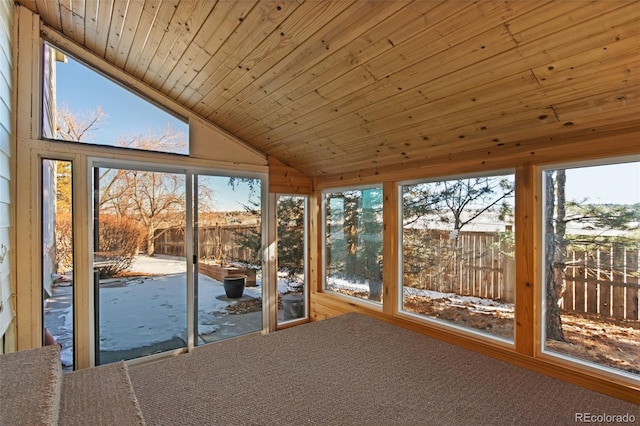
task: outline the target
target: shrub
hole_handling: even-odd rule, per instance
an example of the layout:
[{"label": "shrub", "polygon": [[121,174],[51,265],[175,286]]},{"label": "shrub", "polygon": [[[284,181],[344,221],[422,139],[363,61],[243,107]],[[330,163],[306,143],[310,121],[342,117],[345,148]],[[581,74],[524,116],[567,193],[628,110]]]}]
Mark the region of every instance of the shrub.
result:
[{"label": "shrub", "polygon": [[99,251],[95,254],[94,259],[100,274],[100,278],[112,277],[129,268],[138,252],[144,235],[144,228],[135,220],[131,218],[123,216],[107,215],[100,215],[99,242]]},{"label": "shrub", "polygon": [[71,215],[67,213],[62,214],[58,213],[56,216],[55,229],[55,252],[54,259],[58,273],[63,273],[66,271],[73,269],[73,263],[72,224]]}]

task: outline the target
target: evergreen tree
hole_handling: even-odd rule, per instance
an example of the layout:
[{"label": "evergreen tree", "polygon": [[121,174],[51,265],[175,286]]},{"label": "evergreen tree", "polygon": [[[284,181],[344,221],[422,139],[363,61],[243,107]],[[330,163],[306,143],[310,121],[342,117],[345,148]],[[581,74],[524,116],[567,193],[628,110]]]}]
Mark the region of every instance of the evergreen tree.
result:
[{"label": "evergreen tree", "polygon": [[279,197],[276,216],[277,220],[277,247],[278,271],[286,272],[288,281],[297,281],[298,277],[302,276],[304,272],[304,258],[305,240],[304,242],[305,216],[304,212],[305,206],[305,201],[303,197],[288,196],[284,197]]},{"label": "evergreen tree", "polygon": [[338,270],[344,278],[357,282],[366,282],[369,286],[368,297],[373,300],[380,300],[382,291],[382,191],[378,188],[372,189],[348,191],[332,193],[327,200],[327,264],[330,274]]}]

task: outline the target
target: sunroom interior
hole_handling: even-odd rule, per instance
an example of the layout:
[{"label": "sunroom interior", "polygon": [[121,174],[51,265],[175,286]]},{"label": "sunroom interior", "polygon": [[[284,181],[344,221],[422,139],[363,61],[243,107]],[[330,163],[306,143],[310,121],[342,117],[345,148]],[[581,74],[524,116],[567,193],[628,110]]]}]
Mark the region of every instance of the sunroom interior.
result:
[{"label": "sunroom interior", "polygon": [[[134,0],[108,1],[2,0],[0,169],[2,218],[0,238],[0,312],[1,354],[44,346],[46,330],[43,308],[52,286],[43,252],[47,230],[47,176],[61,177],[48,167],[70,166],[69,203],[73,287],[72,370],[91,368],[101,363],[98,294],[103,295],[98,227],[123,206],[107,208],[94,199],[102,184],[100,170],[124,180],[151,172],[179,181],[186,199],[179,224],[185,270],[205,271],[205,257],[193,243],[204,235],[194,230],[207,213],[203,199],[222,190],[208,184],[210,177],[251,186],[258,236],[258,287],[245,289],[261,301],[256,324],[246,334],[265,334],[353,311],[626,401],[640,402],[640,326],[638,313],[640,193],[640,54],[640,14],[636,2],[358,1],[244,0],[240,1]],[[181,151],[62,138],[56,83],[69,61],[131,93],[177,120],[186,130]],[[212,340],[198,338],[198,283],[187,273],[184,342],[149,356],[132,356],[133,363],[189,351]],[[279,280],[288,262],[294,263],[301,283],[294,300],[279,291]],[[286,227],[296,206],[303,240],[292,242]],[[104,94],[89,86],[81,97],[101,106]],[[144,247],[161,250],[157,227],[148,232]],[[283,321],[283,301],[299,303]],[[132,118],[142,112],[121,106]],[[134,201],[134,191],[119,194]]]}]

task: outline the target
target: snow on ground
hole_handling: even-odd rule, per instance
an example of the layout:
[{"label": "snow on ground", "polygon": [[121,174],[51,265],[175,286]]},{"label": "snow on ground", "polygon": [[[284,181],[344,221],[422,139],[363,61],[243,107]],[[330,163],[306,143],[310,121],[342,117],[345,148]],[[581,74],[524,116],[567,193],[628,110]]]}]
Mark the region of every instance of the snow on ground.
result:
[{"label": "snow on ground", "polygon": [[[186,341],[187,308],[186,263],[184,259],[159,255],[154,257],[137,256],[129,271],[152,275],[130,278],[117,278],[101,281],[99,296],[100,318],[100,348],[105,351],[124,350],[151,345],[178,337]],[[226,298],[222,283],[202,274],[198,274],[198,334],[203,335],[211,334],[220,328],[220,317],[224,315],[231,300]],[[62,356],[72,360],[72,330],[73,318],[71,304],[67,303],[64,308],[53,310],[46,315],[55,315],[62,324],[52,331],[57,341],[64,342]],[[262,298],[262,287],[260,277],[256,287],[246,287],[243,295],[255,298]],[[278,279],[278,291],[283,293],[291,290],[285,279]],[[234,326],[230,321],[224,321],[221,325]]]},{"label": "snow on ground", "polygon": [[60,355],[62,366],[71,366],[73,363],[73,351],[70,342],[73,342],[73,331],[72,327],[73,321],[73,313],[71,304],[69,303],[64,305],[62,308],[50,310],[48,314],[44,315],[50,315],[56,318],[57,322],[60,324],[55,330],[50,330],[56,342],[63,344]]},{"label": "snow on ground", "polygon": [[[448,293],[429,290],[425,290],[408,287],[404,287],[403,290],[404,297],[411,296],[417,296],[426,297],[435,300],[443,300],[452,306],[464,307],[474,312],[481,313],[493,313],[495,312],[514,313],[514,304],[501,302],[491,299],[472,296],[464,296],[454,293]],[[355,283],[343,279],[331,278],[328,284],[328,288],[335,290],[347,290],[359,292],[369,292],[369,285],[366,283]]]},{"label": "snow on ground", "polygon": [[404,296],[421,296],[436,300],[446,300],[452,306],[464,307],[469,309],[474,312],[483,313],[491,313],[495,312],[514,313],[514,304],[501,302],[491,299],[472,296],[464,296],[453,293],[447,293],[429,290],[425,290],[408,287],[404,287]]},{"label": "snow on ground", "polygon": [[369,292],[369,283],[358,283],[349,281],[345,279],[330,277],[328,279],[327,288],[333,290],[345,290],[357,292]]},{"label": "snow on ground", "polygon": [[134,260],[130,268],[130,271],[152,274],[174,274],[184,272],[186,272],[187,267],[185,259],[179,257],[160,255],[156,255],[152,257],[142,255],[138,255]]},{"label": "snow on ground", "polygon": [[[183,259],[164,256],[138,256],[130,268],[132,272],[155,274],[155,276],[148,276],[126,280],[124,286],[116,285],[112,287],[102,284],[100,290],[100,349],[107,351],[122,350],[150,345],[178,337],[186,341],[187,284],[186,263]],[[215,323],[216,315],[226,314],[226,309],[230,302],[226,297],[222,283],[202,274],[198,274],[198,334],[211,334],[220,327]],[[245,288],[244,295],[256,298],[262,298],[262,287],[258,281],[258,286]]]}]

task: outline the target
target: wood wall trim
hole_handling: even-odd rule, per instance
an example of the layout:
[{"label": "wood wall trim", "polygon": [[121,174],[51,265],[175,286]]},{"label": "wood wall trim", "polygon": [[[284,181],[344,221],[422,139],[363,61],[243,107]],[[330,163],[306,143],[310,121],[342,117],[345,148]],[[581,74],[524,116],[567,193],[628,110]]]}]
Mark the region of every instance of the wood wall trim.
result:
[{"label": "wood wall trim", "polygon": [[86,155],[79,153],[73,157],[72,192],[72,203],[74,227],[73,232],[74,279],[73,298],[73,330],[75,334],[74,339],[74,367],[78,369],[87,368],[95,364],[95,345],[94,326],[96,319],[93,307],[95,298],[92,265],[91,260],[93,253],[89,249],[92,238],[89,229],[89,225],[93,220],[86,206],[90,205],[91,195],[91,171],[88,167]]},{"label": "wood wall trim", "polygon": [[311,191],[312,179],[301,172],[281,162],[273,157],[268,157],[269,173],[269,192],[274,193],[286,194],[309,195]]},{"label": "wood wall trim", "polygon": [[[28,142],[34,131],[33,126],[39,121],[34,119],[33,88],[39,74],[34,62],[39,52],[39,23],[37,17],[24,7],[19,7],[17,14],[17,42],[15,47],[16,67],[15,90],[17,94],[16,105],[16,131],[15,162],[21,166],[16,169],[15,181],[16,196],[12,205],[13,216],[15,220],[15,267],[14,271],[16,294],[16,333],[18,350],[34,348],[42,345],[42,290],[40,285],[38,251],[41,247],[36,241],[40,241],[38,223],[30,218],[38,218],[38,197],[31,185],[32,177],[40,176]],[[37,287],[32,283],[38,283]]]},{"label": "wood wall trim", "polygon": [[[322,238],[321,221],[321,207],[322,209],[321,193],[315,189],[315,182],[314,180],[309,198],[309,209],[308,213],[309,219],[309,250],[308,255],[309,277],[310,303],[313,301],[314,295],[322,291],[322,279],[321,279],[323,268],[322,246],[323,242]],[[310,308],[310,316],[312,310]]]}]

